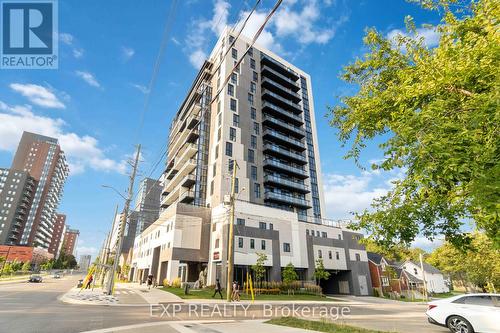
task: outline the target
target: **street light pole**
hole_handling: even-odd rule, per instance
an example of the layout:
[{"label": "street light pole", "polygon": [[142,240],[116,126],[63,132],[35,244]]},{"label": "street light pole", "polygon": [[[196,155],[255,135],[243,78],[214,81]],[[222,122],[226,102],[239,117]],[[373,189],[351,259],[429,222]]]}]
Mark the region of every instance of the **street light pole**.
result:
[{"label": "street light pole", "polygon": [[236,170],[238,167],[236,160],[233,160],[233,170],[231,182],[230,208],[229,230],[228,249],[227,274],[226,293],[226,298],[229,303],[231,301],[232,281],[233,274],[234,256],[234,228],[235,206],[235,194]]},{"label": "street light pole", "polygon": [[119,261],[123,242],[124,230],[128,219],[130,204],[132,200],[133,192],[133,188],[139,160],[141,146],[142,145],[138,144],[134,163],[132,166],[132,173],[130,177],[130,181],[129,185],[128,192],[121,218],[119,223],[118,240],[115,256],[110,276],[110,282],[108,286],[107,294],[110,295],[113,293],[114,283],[114,277],[118,268]]}]

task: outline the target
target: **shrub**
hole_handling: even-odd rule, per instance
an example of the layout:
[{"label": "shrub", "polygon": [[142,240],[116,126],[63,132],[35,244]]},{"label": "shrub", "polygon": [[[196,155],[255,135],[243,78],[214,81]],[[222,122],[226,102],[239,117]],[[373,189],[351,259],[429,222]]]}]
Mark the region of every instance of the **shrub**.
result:
[{"label": "shrub", "polygon": [[163,278],[163,286],[165,287],[169,287],[170,285],[169,280],[165,278],[164,280]]},{"label": "shrub", "polygon": [[254,288],[254,293],[258,294],[273,295],[279,295],[281,292],[281,290],[277,288],[273,289],[269,289],[257,288],[255,290]]},{"label": "shrub", "polygon": [[181,282],[180,277],[179,279],[178,277],[174,279],[171,284],[171,287],[176,288],[181,288]]}]

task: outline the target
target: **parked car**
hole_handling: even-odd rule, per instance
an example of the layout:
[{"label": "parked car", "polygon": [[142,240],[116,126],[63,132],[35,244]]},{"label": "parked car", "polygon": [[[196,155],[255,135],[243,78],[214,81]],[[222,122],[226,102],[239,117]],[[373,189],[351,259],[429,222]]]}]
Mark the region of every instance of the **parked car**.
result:
[{"label": "parked car", "polygon": [[42,277],[40,275],[36,275],[34,274],[30,276],[29,281],[29,282],[40,283],[42,282]]},{"label": "parked car", "polygon": [[428,309],[426,313],[429,322],[436,325],[447,327],[454,333],[500,333],[500,325],[497,324],[500,317],[500,294],[484,294],[467,294],[434,301],[428,303]]},{"label": "parked car", "polygon": [[54,279],[58,279],[62,277],[61,276],[59,273],[54,273],[53,277]]}]

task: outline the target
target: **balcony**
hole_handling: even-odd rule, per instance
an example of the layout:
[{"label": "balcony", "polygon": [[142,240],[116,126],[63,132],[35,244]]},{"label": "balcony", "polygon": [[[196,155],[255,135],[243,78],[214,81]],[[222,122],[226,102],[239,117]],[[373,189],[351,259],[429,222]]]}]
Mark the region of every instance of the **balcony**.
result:
[{"label": "balcony", "polygon": [[186,176],[185,176],[181,183],[183,187],[190,187],[195,184],[196,180],[196,178],[194,174],[190,174]]},{"label": "balcony", "polygon": [[287,123],[282,120],[278,119],[269,115],[263,115],[263,123],[267,126],[268,126],[279,129],[280,130],[289,132],[289,134],[294,136],[300,139],[304,138],[306,134],[305,129],[301,128],[303,127],[296,126],[292,124]]},{"label": "balcony", "polygon": [[15,235],[11,235],[10,234],[9,239],[15,240],[18,240],[18,237]]},{"label": "balcony", "polygon": [[267,193],[266,191],[264,197],[265,201],[270,201],[297,207],[302,208],[311,208],[309,201],[304,199],[278,193],[268,191]]},{"label": "balcony", "polygon": [[263,137],[266,139],[270,139],[278,142],[284,146],[286,146],[302,152],[306,149],[306,148],[305,144],[301,141],[287,136],[276,131],[268,128],[266,128],[263,133]]},{"label": "balcony", "polygon": [[265,169],[271,169],[288,174],[289,175],[302,179],[304,179],[308,178],[308,174],[306,170],[300,167],[292,165],[287,164],[274,159],[268,158],[267,157],[264,161],[264,165],[263,165]]},{"label": "balcony", "polygon": [[296,81],[299,79],[299,75],[293,70],[285,65],[274,59],[262,53],[261,62],[270,66],[271,67],[275,68],[276,70],[280,72],[284,75],[291,78],[292,80]]},{"label": "balcony", "polygon": [[191,114],[186,121],[186,125],[188,129],[193,129],[199,122],[199,115],[197,114]]},{"label": "balcony", "polygon": [[184,203],[191,203],[194,201],[195,197],[194,191],[192,190],[187,190],[180,194],[179,198],[179,202]]},{"label": "balcony", "polygon": [[288,99],[284,98],[278,94],[274,93],[267,89],[262,89],[262,99],[265,100],[269,101],[274,104],[280,107],[288,109],[296,114],[298,114],[302,113],[302,109],[301,106],[292,101]]},{"label": "balcony", "polygon": [[298,164],[303,165],[307,164],[307,158],[303,155],[284,149],[276,145],[268,143],[264,143],[264,152],[269,154],[270,155],[276,156],[280,158],[288,159]]},{"label": "balcony", "polygon": [[310,191],[307,185],[303,183],[289,179],[269,174],[264,176],[264,183],[271,185],[274,187],[277,187],[286,188],[295,192],[304,193],[309,193]]},{"label": "balcony", "polygon": [[271,103],[264,101],[263,100],[262,105],[263,112],[272,114],[279,117],[284,119],[284,120],[299,126],[304,124],[302,117],[291,112],[285,109],[279,107]]},{"label": "balcony", "polygon": [[185,176],[191,173],[196,166],[196,159],[192,158],[181,164],[179,170],[174,177],[171,178],[171,179],[165,187],[165,191],[169,192],[173,190],[174,188],[178,186]]},{"label": "balcony", "polygon": [[289,88],[296,92],[300,90],[300,86],[292,79],[282,74],[269,66],[269,65],[261,63],[261,76],[264,77],[268,77],[279,83],[284,86]]},{"label": "balcony", "polygon": [[269,78],[263,78],[261,82],[261,86],[264,88],[268,89],[275,92],[283,97],[283,98],[292,100],[296,103],[300,102],[301,100],[301,96],[297,93],[290,89],[276,82]]}]

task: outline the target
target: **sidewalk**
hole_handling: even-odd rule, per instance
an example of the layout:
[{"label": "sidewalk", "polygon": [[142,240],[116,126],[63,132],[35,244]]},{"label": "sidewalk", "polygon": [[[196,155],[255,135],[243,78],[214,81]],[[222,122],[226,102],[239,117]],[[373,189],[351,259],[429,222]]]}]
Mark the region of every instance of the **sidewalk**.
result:
[{"label": "sidewalk", "polygon": [[82,305],[118,305],[118,298],[114,296],[104,295],[101,289],[97,288],[93,290],[82,290],[76,287],[74,287],[66,293],[60,297],[60,300],[65,303],[75,304]]},{"label": "sidewalk", "polygon": [[163,291],[159,289],[154,288],[148,289],[147,285],[144,284],[140,285],[137,283],[116,283],[116,287],[120,289],[126,289],[135,291],[138,294],[143,297],[145,301],[149,304],[172,303],[181,303],[186,301],[171,293]]}]

